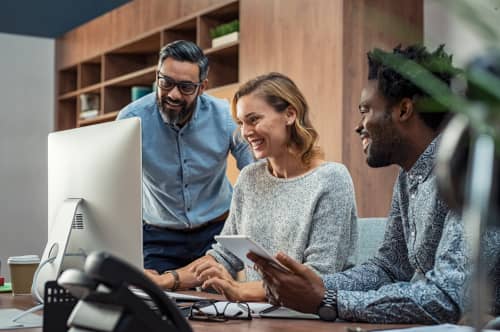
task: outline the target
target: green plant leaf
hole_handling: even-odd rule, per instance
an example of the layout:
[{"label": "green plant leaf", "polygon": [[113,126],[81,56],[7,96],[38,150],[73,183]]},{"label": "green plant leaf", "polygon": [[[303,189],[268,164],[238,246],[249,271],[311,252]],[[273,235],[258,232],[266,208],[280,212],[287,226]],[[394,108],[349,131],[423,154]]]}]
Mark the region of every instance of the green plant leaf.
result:
[{"label": "green plant leaf", "polygon": [[212,39],[229,34],[230,33],[237,31],[239,31],[239,20],[233,20],[233,21],[217,26],[214,28],[210,29],[210,35]]}]

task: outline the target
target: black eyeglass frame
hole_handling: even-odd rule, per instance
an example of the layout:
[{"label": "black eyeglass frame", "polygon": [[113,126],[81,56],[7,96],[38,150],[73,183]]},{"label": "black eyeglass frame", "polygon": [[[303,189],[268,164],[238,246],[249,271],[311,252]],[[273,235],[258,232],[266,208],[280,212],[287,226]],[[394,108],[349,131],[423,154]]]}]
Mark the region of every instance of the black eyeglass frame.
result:
[{"label": "black eyeglass frame", "polygon": [[[195,321],[222,322],[230,320],[253,320],[251,315],[252,311],[248,303],[244,302],[227,302],[223,308],[222,312],[219,311],[216,304],[216,303],[220,301],[212,300],[201,300],[203,301],[196,302],[191,306],[188,318]],[[226,311],[231,304],[239,305],[238,306],[243,309],[232,315],[227,315]],[[207,307],[212,305],[215,310],[215,315],[205,313],[202,309]],[[244,311],[246,311],[246,315],[244,315]]]},{"label": "black eyeglass frame", "polygon": [[[203,83],[204,82],[178,81],[177,81],[169,77],[158,72],[157,75],[157,79],[158,83],[157,84],[159,88],[166,91],[170,91],[176,87],[177,87],[180,93],[184,95],[193,95]],[[161,87],[160,80],[163,80],[173,85],[170,88],[162,86]],[[187,87],[190,88],[194,87],[193,91],[188,90],[187,93],[184,89]]]}]

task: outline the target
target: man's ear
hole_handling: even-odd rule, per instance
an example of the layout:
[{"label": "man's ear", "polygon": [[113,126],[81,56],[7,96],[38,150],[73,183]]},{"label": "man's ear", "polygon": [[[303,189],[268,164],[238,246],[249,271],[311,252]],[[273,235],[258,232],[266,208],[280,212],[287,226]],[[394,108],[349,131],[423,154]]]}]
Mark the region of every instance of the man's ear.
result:
[{"label": "man's ear", "polygon": [[201,86],[200,84],[198,95],[200,95],[207,89],[208,85],[208,79],[204,79],[201,83]]},{"label": "man's ear", "polygon": [[397,115],[398,119],[397,120],[401,122],[405,122],[409,120],[413,115],[414,111],[414,102],[409,98],[403,98],[399,103],[397,107],[398,107],[398,111]]},{"label": "man's ear", "polygon": [[289,106],[285,111],[286,120],[286,124],[288,125],[292,125],[296,120],[297,116],[297,112],[295,108],[291,106]]}]

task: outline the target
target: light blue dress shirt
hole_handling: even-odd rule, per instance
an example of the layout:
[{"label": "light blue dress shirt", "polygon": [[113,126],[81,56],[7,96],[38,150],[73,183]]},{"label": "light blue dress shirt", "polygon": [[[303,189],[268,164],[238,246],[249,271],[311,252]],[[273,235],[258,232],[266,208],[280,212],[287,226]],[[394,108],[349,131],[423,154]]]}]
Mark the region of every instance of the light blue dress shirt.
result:
[{"label": "light blue dress shirt", "polygon": [[195,228],[219,216],[229,209],[232,193],[232,187],[226,176],[226,161],[229,152],[234,156],[240,170],[254,159],[247,144],[238,133],[237,127],[230,114],[227,102],[204,94],[198,97],[195,111],[190,121],[181,128],[165,123],[157,106],[155,93],[151,93],[125,107],[118,115],[118,119],[137,117],[141,118],[142,130],[143,196],[143,219],[149,224],[172,229],[186,229]]}]

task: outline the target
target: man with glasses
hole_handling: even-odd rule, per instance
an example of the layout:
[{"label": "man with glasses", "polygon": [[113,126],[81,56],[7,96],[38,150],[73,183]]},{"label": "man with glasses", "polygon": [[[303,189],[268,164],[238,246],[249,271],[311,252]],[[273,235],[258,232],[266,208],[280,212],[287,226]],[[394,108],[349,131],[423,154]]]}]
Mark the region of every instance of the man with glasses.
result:
[{"label": "man with glasses", "polygon": [[175,269],[186,265],[205,254],[213,242],[213,237],[220,232],[227,216],[232,194],[232,188],[226,176],[226,162],[229,151],[235,158],[239,169],[252,162],[253,158],[247,145],[236,133],[237,127],[231,117],[227,102],[202,93],[207,89],[208,59],[196,44],[183,40],[170,43],[160,50],[155,92],[149,94],[125,107],[118,115],[118,119],[141,117],[142,129],[143,188],[143,223],[144,263],[147,274],[159,284],[174,289],[179,283],[179,277]]}]

